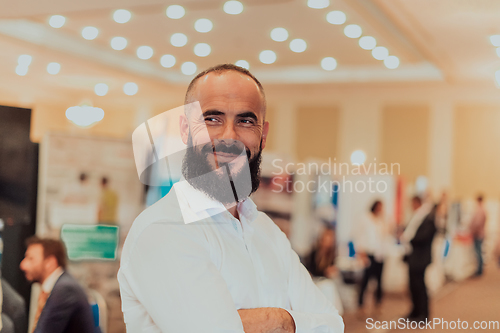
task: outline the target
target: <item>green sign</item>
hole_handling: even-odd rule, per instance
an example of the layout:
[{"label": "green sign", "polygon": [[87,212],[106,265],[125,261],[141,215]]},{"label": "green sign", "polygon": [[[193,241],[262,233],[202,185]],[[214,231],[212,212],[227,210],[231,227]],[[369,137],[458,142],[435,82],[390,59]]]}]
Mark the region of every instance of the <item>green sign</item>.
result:
[{"label": "green sign", "polygon": [[117,226],[95,225],[84,225],[64,224],[61,230],[61,238],[67,248],[68,258],[71,260],[96,259],[115,260],[116,256],[119,238],[119,230]]}]

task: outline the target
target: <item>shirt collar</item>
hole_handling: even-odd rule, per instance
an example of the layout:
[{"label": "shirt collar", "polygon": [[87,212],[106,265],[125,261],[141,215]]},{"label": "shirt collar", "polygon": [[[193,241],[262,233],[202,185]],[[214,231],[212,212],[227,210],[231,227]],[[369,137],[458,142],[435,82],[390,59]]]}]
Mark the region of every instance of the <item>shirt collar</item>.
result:
[{"label": "shirt collar", "polygon": [[55,284],[59,278],[64,272],[64,270],[60,267],[58,267],[44,280],[41,287],[43,292],[50,294]]},{"label": "shirt collar", "polygon": [[[211,198],[206,194],[201,191],[196,189],[184,179],[182,179],[174,185],[175,190],[178,197],[180,208],[186,223],[194,222],[195,219],[202,219],[222,213],[227,212],[226,207],[220,202]],[[250,198],[247,198],[237,204],[237,210],[240,216],[243,216],[249,223],[257,218],[258,212],[256,205]],[[186,209],[192,212],[196,217],[186,215]]]}]

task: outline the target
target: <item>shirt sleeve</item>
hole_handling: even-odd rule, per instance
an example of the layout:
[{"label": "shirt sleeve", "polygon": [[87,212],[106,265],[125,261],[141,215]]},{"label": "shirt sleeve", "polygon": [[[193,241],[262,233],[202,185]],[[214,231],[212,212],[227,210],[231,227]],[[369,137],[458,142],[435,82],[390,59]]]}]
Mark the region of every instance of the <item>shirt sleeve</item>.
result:
[{"label": "shirt sleeve", "polygon": [[137,300],[137,304],[123,307],[128,332],[175,332],[196,333],[203,332],[226,333],[244,333],[242,323],[226,284],[210,257],[210,252],[206,240],[195,223],[174,225],[157,223],[150,225],[141,234],[131,252],[130,259],[123,272],[123,279]]},{"label": "shirt sleeve", "polygon": [[280,236],[281,240],[280,243],[285,251],[285,257],[288,261],[289,271],[289,294],[291,307],[288,311],[295,321],[296,333],[340,333],[344,332],[344,323],[336,308],[330,303],[314,283],[305,267],[301,263],[297,254],[292,250],[289,241],[282,232]]}]

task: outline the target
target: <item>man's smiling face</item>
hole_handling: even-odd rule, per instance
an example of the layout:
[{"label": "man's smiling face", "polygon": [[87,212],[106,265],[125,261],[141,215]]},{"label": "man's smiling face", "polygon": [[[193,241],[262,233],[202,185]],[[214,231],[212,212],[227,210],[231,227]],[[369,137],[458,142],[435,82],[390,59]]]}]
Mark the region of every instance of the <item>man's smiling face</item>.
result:
[{"label": "man's smiling face", "polygon": [[[201,113],[194,110],[188,111],[186,116],[181,117],[181,134],[183,141],[191,147],[188,151],[183,168],[185,169],[184,176],[189,180],[215,170],[219,177],[223,176],[222,166],[229,166],[231,177],[235,180],[248,164],[246,157],[248,157],[252,178],[250,186],[255,190],[258,185],[258,172],[260,168],[260,159],[261,151],[265,146],[269,123],[264,121],[265,113],[265,102],[258,86],[252,78],[236,71],[229,70],[222,73],[216,73],[212,72],[198,79],[193,88],[191,99],[200,103]],[[210,195],[216,183],[215,179],[202,189]],[[225,197],[221,196],[218,200],[224,202]],[[233,192],[229,188],[229,198]]]}]

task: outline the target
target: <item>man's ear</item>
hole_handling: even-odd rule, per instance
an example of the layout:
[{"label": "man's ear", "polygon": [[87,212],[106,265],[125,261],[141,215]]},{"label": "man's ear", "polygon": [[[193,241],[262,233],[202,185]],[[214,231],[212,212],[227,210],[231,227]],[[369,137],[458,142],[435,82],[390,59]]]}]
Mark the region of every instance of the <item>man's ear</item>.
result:
[{"label": "man's ear", "polygon": [[269,129],[269,122],[267,121],[266,120],[263,127],[262,140],[262,149],[264,149],[266,144],[267,137]]},{"label": "man's ear", "polygon": [[186,115],[181,115],[179,121],[180,128],[180,132],[183,143],[187,145],[189,134],[189,124]]}]

